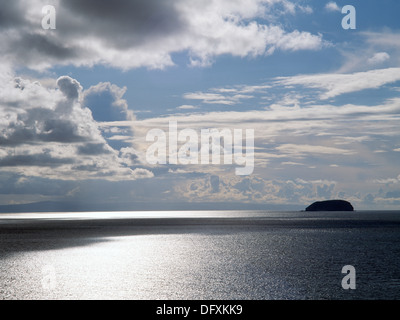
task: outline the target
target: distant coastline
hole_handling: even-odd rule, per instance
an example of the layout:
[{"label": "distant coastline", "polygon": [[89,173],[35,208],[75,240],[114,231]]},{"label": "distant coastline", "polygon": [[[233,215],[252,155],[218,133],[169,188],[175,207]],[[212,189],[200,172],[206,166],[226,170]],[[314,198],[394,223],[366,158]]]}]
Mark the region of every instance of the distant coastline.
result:
[{"label": "distant coastline", "polygon": [[91,212],[96,211],[100,212],[107,211],[170,211],[168,210],[183,211],[212,210],[251,210],[274,211],[301,211],[304,205],[296,205],[254,204],[234,202],[228,203],[223,202],[219,203],[215,202],[187,203],[167,203],[147,202],[125,203],[96,203],[98,204],[88,203],[60,202],[51,201],[23,204],[0,205],[0,213],[26,213],[30,212],[34,213],[43,212]]}]

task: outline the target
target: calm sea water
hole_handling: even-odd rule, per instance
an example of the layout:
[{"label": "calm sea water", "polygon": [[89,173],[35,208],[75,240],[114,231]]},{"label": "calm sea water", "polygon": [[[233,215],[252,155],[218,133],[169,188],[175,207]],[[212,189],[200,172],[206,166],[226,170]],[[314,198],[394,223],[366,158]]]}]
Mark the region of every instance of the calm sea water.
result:
[{"label": "calm sea water", "polygon": [[[199,212],[142,212],[7,214],[0,215],[0,299],[243,299],[247,300],[286,299],[400,299],[400,212],[319,212],[203,211]],[[341,283],[344,276],[341,272],[344,265],[353,265],[356,271],[356,290],[343,290]]]}]

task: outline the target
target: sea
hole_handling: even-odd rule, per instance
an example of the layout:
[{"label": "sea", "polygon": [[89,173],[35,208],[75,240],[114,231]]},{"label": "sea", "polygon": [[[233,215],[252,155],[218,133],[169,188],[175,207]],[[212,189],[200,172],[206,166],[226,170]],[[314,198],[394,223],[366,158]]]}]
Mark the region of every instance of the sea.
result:
[{"label": "sea", "polygon": [[247,211],[220,211],[89,212],[69,213],[17,213],[0,215],[0,300],[290,300],[400,300],[400,211],[309,212]]}]

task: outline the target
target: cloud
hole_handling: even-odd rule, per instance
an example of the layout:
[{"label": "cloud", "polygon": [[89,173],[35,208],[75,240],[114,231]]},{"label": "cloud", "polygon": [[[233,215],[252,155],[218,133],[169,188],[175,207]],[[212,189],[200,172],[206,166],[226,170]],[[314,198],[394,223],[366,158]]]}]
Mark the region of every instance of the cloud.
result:
[{"label": "cloud", "polygon": [[282,165],[287,165],[300,166],[304,166],[304,164],[296,162],[288,161],[284,162],[282,162]]},{"label": "cloud", "polygon": [[[319,50],[328,44],[322,40],[322,35],[314,35],[308,32],[303,32],[296,30],[288,33],[279,26],[271,26],[263,25],[253,22],[243,26],[233,22],[222,20],[219,16],[215,21],[205,21],[199,27],[194,35],[192,35],[193,39],[197,39],[196,43],[190,43],[189,51],[192,55],[191,64],[195,66],[208,66],[213,63],[214,57],[227,54],[239,57],[267,55],[273,54],[277,50],[287,51],[310,50]],[[214,37],[209,37],[212,33]]]},{"label": "cloud", "polygon": [[141,154],[135,149],[131,147],[125,147],[127,148],[122,148],[119,155],[122,161],[127,165],[131,167],[133,166],[145,164],[145,159],[143,159],[143,154]]},{"label": "cloud", "polygon": [[23,23],[24,19],[21,15],[21,13],[24,9],[22,1],[14,1],[11,3],[7,3],[7,5],[3,5],[7,2],[5,1],[1,1],[2,9],[0,12],[0,28],[4,28],[6,29],[10,27],[12,27],[16,24]]},{"label": "cloud", "polygon": [[[78,81],[68,76],[63,76],[54,81],[54,86],[44,87],[37,81],[32,81],[9,75],[0,77],[0,171],[11,172],[29,177],[44,177],[61,180],[107,179],[112,180],[124,180],[151,177],[152,173],[146,169],[135,171],[137,167],[121,158],[119,151],[112,149],[103,136],[97,122],[93,119],[91,110],[81,104],[82,98],[82,87]],[[105,85],[114,94],[113,98],[120,98],[121,93],[116,86]],[[108,108],[119,108],[123,105],[120,99],[113,99]],[[128,114],[128,109],[121,108]],[[103,87],[101,83],[97,88]]]},{"label": "cloud", "polygon": [[272,21],[270,17],[277,16],[309,13],[313,10],[308,6],[302,6],[287,0],[250,0],[244,5],[239,1],[217,1],[207,0],[200,2],[193,0],[105,1],[65,1],[53,0],[57,14],[57,30],[42,30],[40,22],[42,18],[40,9],[45,3],[39,0],[16,0],[11,7],[2,0],[0,4],[6,9],[0,27],[0,40],[3,44],[0,50],[3,60],[16,66],[23,65],[30,68],[41,70],[57,65],[92,66],[96,64],[108,65],[126,70],[131,68],[144,67],[161,69],[173,65],[172,54],[180,52],[188,53],[192,66],[203,66],[212,64],[216,57],[227,54],[239,57],[256,56],[271,54],[276,50],[290,51],[305,50],[318,50],[326,45],[321,35],[299,30],[286,31],[279,25],[265,24],[261,21]]},{"label": "cloud", "polygon": [[399,175],[395,178],[380,179],[376,179],[372,182],[376,183],[381,184],[399,184],[400,182],[400,175]]},{"label": "cloud", "polygon": [[82,145],[78,146],[78,154],[81,155],[96,155],[107,154],[112,153],[111,148],[107,148],[107,145],[103,143],[89,143]]},{"label": "cloud", "polygon": [[[296,177],[306,180],[310,177],[323,177],[329,180],[340,179],[342,186],[347,183],[354,188],[354,181],[365,181],[366,176],[378,177],[387,174],[397,168],[391,159],[396,156],[392,153],[378,154],[373,151],[379,149],[392,150],[398,148],[398,115],[400,111],[399,99],[390,99],[374,105],[350,104],[310,104],[304,105],[300,96],[297,106],[275,103],[260,110],[248,109],[241,111],[231,111],[195,112],[133,121],[131,125],[135,133],[132,140],[134,148],[139,153],[145,153],[150,143],[144,140],[149,129],[158,128],[163,130],[168,134],[168,121],[178,121],[178,131],[188,128],[195,130],[199,134],[204,129],[215,128],[219,130],[226,129],[253,129],[255,134],[254,161],[255,159],[254,175],[266,179],[290,180]],[[194,198],[203,195],[207,200],[227,198],[230,193],[225,193],[224,179],[221,175],[233,174],[235,166],[219,165],[170,166],[166,165],[165,169],[171,169],[169,179],[174,181],[174,185],[179,184],[180,174],[200,174],[220,176],[219,184],[213,179],[214,190],[221,190],[213,193],[197,180],[184,188]],[[210,92],[229,96],[237,94],[239,89],[236,85],[222,88],[211,88]],[[248,199],[246,195],[232,192],[232,199]],[[257,194],[264,201],[275,201],[276,200]],[[320,194],[324,191],[328,192],[330,189],[321,189]],[[257,92],[262,94],[264,88]],[[244,139],[241,145],[245,145]],[[116,125],[114,121],[111,126]]]},{"label": "cloud", "polygon": [[350,74],[337,73],[327,74],[305,75],[301,75],[290,77],[282,77],[278,78],[276,83],[287,86],[300,85],[308,88],[319,89],[321,90],[320,99],[324,100],[338,96],[347,93],[360,91],[368,89],[375,89],[400,80],[400,68],[388,68],[386,69],[377,69],[364,72],[358,72]]},{"label": "cloud", "polygon": [[[190,201],[197,200],[195,201],[209,202],[213,201],[220,202],[228,201],[233,202],[271,204],[280,204],[284,205],[291,204],[302,205],[308,204],[318,199],[325,199],[337,196],[339,190],[337,182],[325,180],[305,180],[299,179],[291,180],[273,179],[275,180],[261,178],[256,176],[243,177],[231,176],[224,174],[208,174],[204,176],[195,177],[190,179],[182,179],[174,186],[174,193],[179,194],[181,198]],[[182,177],[186,174],[180,174]]]},{"label": "cloud", "polygon": [[275,148],[280,152],[294,156],[301,156],[308,153],[314,154],[321,154],[342,155],[350,155],[354,154],[354,151],[343,149],[332,147],[325,146],[309,145],[305,145],[284,144]]},{"label": "cloud", "polygon": [[370,68],[384,63],[388,67],[398,68],[400,60],[400,33],[387,28],[382,31],[368,32],[360,32],[358,35],[358,41],[346,42],[337,46],[339,53],[344,57],[344,63],[338,72],[343,72],[368,71]]},{"label": "cloud", "polygon": [[184,94],[183,98],[185,99],[192,100],[200,100],[203,102],[201,103],[209,104],[213,104],[232,105],[237,104],[240,100],[252,98],[252,96],[239,94],[233,95],[228,95],[224,94],[214,93],[194,92],[196,93],[188,93]]},{"label": "cloud", "polygon": [[328,11],[332,12],[336,12],[336,11],[340,12],[341,10],[337,4],[336,2],[330,1],[332,2],[328,2],[325,6],[325,9]]},{"label": "cloud", "polygon": [[133,170],[132,175],[134,179],[140,179],[149,178],[153,178],[154,176],[154,174],[150,171],[146,169],[141,168],[137,168]]},{"label": "cloud", "polygon": [[182,110],[189,110],[198,109],[198,107],[191,105],[182,105],[178,107],[175,109]]},{"label": "cloud", "polygon": [[232,105],[236,105],[240,103],[244,100],[253,99],[255,94],[265,93],[267,89],[271,88],[271,85],[264,84],[262,85],[242,85],[227,87],[213,88],[209,90],[211,92],[201,92],[185,93],[183,96],[184,99],[193,100],[199,100],[205,104],[213,104]]},{"label": "cloud", "polygon": [[55,167],[60,166],[66,164],[70,164],[74,163],[74,159],[65,157],[63,158],[57,158],[53,157],[48,153],[42,153],[44,154],[22,155],[11,155],[4,157],[0,159],[0,166],[3,167],[31,166],[50,167]]},{"label": "cloud", "polygon": [[390,31],[376,32],[362,32],[361,34],[366,38],[366,42],[369,44],[376,46],[388,48],[400,48],[400,33],[391,31],[389,30]]},{"label": "cloud", "polygon": [[89,109],[81,108],[77,101],[80,86],[78,82],[68,77],[60,77],[57,81],[60,90],[43,88],[38,82],[32,82],[18,78],[10,79],[0,84],[3,91],[0,101],[0,113],[3,117],[2,125],[2,131],[0,135],[0,145],[16,146],[30,144],[36,144],[42,142],[57,142],[61,143],[76,142],[101,139],[97,129],[91,118]]},{"label": "cloud", "polygon": [[319,34],[318,36],[312,35],[309,33],[296,30],[290,33],[286,33],[286,34],[282,31],[274,30],[279,38],[275,48],[285,51],[311,50],[317,50],[329,44],[322,42],[322,35]]},{"label": "cloud", "polygon": [[61,91],[65,96],[68,99],[75,100],[79,97],[81,90],[82,92],[82,87],[78,81],[69,77],[70,76],[61,76],[57,81],[57,85]]},{"label": "cloud", "polygon": [[[147,41],[146,37],[150,37],[155,40],[160,39],[172,33],[180,30],[185,25],[183,19],[173,4],[173,1],[161,1],[155,0],[139,1],[135,0],[131,1],[117,0],[112,3],[106,0],[87,0],[84,2],[77,0],[71,0],[64,4],[59,3],[60,15],[66,14],[66,17],[60,17],[61,21],[59,24],[60,30],[65,27],[78,29],[83,26],[89,34],[97,34],[102,31],[109,41],[118,47],[123,47],[131,45],[125,42],[133,40],[134,44],[139,44]],[[73,19],[79,25],[72,26],[68,23]],[[90,24],[87,23],[86,19],[90,19]],[[117,33],[120,37],[114,37]]]},{"label": "cloud", "polygon": [[390,59],[390,55],[388,53],[384,52],[380,52],[375,54],[367,61],[371,64],[379,64],[384,62]]}]

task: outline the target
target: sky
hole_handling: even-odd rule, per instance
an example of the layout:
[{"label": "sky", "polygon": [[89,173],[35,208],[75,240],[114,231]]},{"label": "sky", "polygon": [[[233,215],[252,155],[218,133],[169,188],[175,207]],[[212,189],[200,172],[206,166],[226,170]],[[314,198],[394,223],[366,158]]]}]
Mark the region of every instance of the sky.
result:
[{"label": "sky", "polygon": [[[151,0],[142,1],[70,0],[0,0],[0,206],[48,202],[59,203],[60,210],[72,203],[76,209],[106,208],[159,209],[178,207],[182,209],[217,208],[304,208],[314,201],[330,199],[346,199],[358,210],[400,210],[400,2],[396,0],[359,0],[345,1],[299,0]],[[201,133],[208,130],[226,131],[236,145],[242,146],[241,158],[232,156],[230,161],[221,156],[229,146],[229,138],[219,139],[222,145],[220,163],[193,161],[173,161],[175,151],[200,160]],[[166,161],[151,162],[148,153],[163,142],[161,133],[165,133],[165,149],[158,148],[155,157],[165,156]],[[244,174],[237,174],[246,164],[250,169]],[[341,10],[349,4],[355,11]],[[180,137],[174,150],[173,138]],[[176,132],[170,129],[170,123],[176,124]],[[54,12],[42,8],[52,5]],[[345,27],[354,22],[354,28]]]}]

